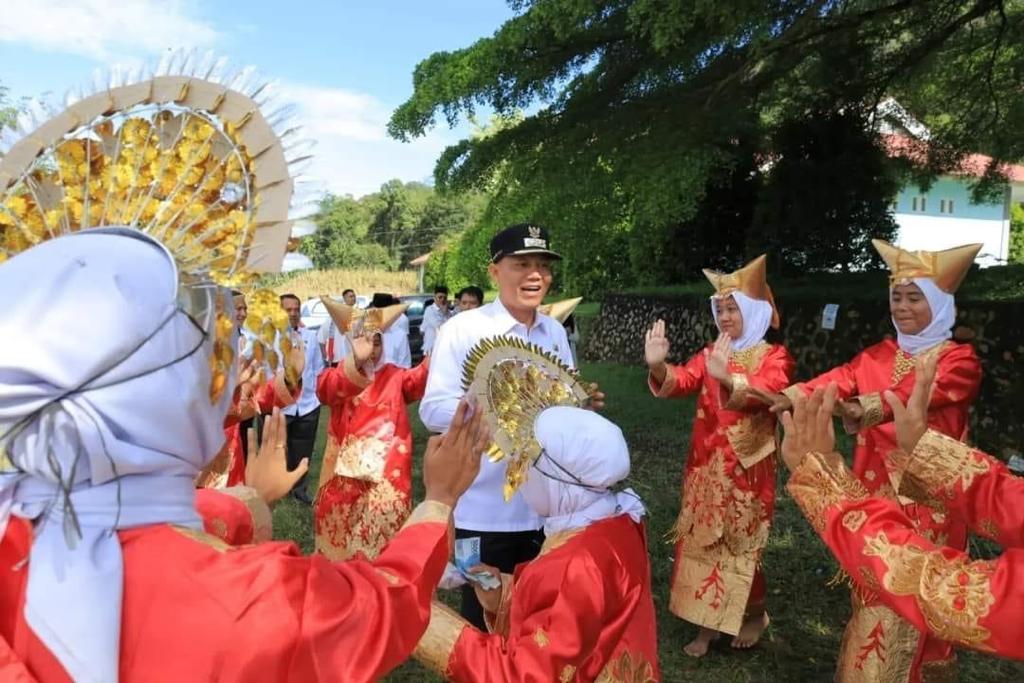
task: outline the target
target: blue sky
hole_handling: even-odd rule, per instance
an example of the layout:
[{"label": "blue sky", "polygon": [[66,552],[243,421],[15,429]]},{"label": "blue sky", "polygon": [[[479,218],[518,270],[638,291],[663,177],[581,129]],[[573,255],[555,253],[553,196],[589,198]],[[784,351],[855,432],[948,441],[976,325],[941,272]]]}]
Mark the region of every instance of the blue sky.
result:
[{"label": "blue sky", "polygon": [[413,66],[432,52],[466,47],[478,38],[491,35],[512,13],[503,0],[366,0],[308,1],[254,0],[245,3],[208,0],[9,0],[0,14],[0,81],[16,97],[65,92],[69,88],[91,83],[97,69],[155,59],[168,48],[193,47],[226,56],[239,65],[255,64],[263,75],[279,81],[281,94],[298,105],[308,136],[316,140],[315,159],[309,173],[322,188],[358,196],[375,190],[388,179],[427,180],[439,153],[467,132],[464,124],[452,131],[442,119],[439,126],[424,138],[407,145],[387,138],[384,127],[392,109],[411,94]]}]

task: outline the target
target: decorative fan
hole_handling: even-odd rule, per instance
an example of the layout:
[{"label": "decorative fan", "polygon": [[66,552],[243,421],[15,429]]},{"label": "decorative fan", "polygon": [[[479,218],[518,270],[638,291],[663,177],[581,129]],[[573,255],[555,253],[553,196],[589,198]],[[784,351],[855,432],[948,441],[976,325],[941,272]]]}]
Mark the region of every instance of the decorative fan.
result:
[{"label": "decorative fan", "polygon": [[129,77],[113,71],[109,83],[86,95],[69,95],[62,107],[33,102],[19,118],[17,127],[0,133],[0,263],[44,240],[95,227],[122,227],[141,231],[163,243],[176,259],[183,287],[195,290],[182,295],[213,337],[211,399],[221,395],[235,353],[229,342],[234,326],[224,303],[210,284],[235,285],[259,272],[278,271],[289,245],[290,209],[294,186],[292,170],[307,159],[308,143],[292,141],[298,129],[289,126],[290,107],[270,109],[269,84],[257,78],[252,68],[229,70],[226,60],[180,52],[166,55],[153,74],[142,71]]},{"label": "decorative fan", "polygon": [[543,451],[533,432],[537,416],[545,409],[555,406],[585,407],[590,401],[590,390],[582,383],[576,370],[567,366],[555,356],[535,345],[515,337],[500,336],[480,341],[470,352],[463,366],[463,387],[467,394],[476,398],[477,408],[483,410],[494,440],[487,454],[493,462],[508,460],[504,498],[508,501],[526,479],[529,468]]}]

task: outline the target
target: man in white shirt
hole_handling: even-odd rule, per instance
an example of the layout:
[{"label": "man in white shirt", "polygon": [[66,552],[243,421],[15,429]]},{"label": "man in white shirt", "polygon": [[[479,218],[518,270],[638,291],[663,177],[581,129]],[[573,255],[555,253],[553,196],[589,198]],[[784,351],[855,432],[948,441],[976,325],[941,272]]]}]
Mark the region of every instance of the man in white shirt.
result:
[{"label": "man in white shirt", "polygon": [[421,327],[423,338],[423,355],[431,354],[438,331],[443,324],[451,317],[448,305],[448,288],[442,285],[435,287],[433,305],[425,308]]},{"label": "man in white shirt", "polygon": [[[500,292],[495,302],[456,315],[440,329],[431,358],[431,370],[419,411],[422,421],[431,431],[445,432],[462,397],[462,366],[470,350],[481,340],[500,335],[517,336],[555,354],[570,367],[573,362],[565,330],[557,321],[537,311],[552,282],[552,263],[562,257],[549,249],[547,230],[532,224],[518,224],[506,228],[492,239],[489,271]],[[511,573],[517,564],[535,558],[543,538],[540,521],[517,492],[507,504],[503,498],[506,463],[493,463],[483,454],[481,470],[473,484],[456,506],[454,514],[457,538],[480,537],[481,562],[499,568],[501,572]],[[463,586],[462,616],[484,630],[483,613],[472,586]]]},{"label": "man in white shirt", "polygon": [[457,293],[456,300],[457,306],[455,314],[469,310],[479,308],[483,303],[484,294],[481,288],[472,285],[464,288]]},{"label": "man in white shirt", "polygon": [[[302,325],[300,311],[301,303],[297,296],[289,293],[280,296],[280,301],[289,318],[289,331],[293,344],[302,342],[305,346],[305,365],[302,376],[302,387],[300,396],[296,402],[282,410],[286,418],[287,440],[287,458],[289,470],[293,470],[305,458],[311,458],[317,433],[320,410],[320,403],[316,395],[317,377],[325,366],[322,352],[317,342],[317,333]],[[303,503],[311,504],[312,500],[307,489],[306,478],[304,475],[296,484],[292,491],[292,496]]]}]

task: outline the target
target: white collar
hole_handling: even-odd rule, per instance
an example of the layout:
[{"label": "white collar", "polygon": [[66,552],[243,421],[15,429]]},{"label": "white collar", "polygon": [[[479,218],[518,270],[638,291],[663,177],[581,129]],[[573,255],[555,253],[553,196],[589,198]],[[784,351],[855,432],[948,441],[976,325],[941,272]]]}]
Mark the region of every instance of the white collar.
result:
[{"label": "white collar", "polygon": [[[499,298],[494,300],[488,307],[488,314],[498,322],[502,323],[504,331],[510,331],[517,326],[528,327],[515,319],[503,304]],[[553,319],[543,315],[538,309],[535,314],[534,328],[541,328],[542,331],[548,332],[548,325]]]}]

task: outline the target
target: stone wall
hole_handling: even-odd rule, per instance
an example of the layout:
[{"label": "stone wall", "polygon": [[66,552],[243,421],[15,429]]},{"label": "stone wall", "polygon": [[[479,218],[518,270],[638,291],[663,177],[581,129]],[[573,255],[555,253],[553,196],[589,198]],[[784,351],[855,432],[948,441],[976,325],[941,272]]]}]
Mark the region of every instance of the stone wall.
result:
[{"label": "stone wall", "polygon": [[[981,360],[984,372],[981,393],[972,413],[972,442],[1001,457],[1024,452],[1024,431],[1017,425],[1022,416],[1021,404],[1024,400],[1024,364],[1016,366],[1024,356],[1024,301],[996,302],[965,302],[958,303],[958,338],[970,338]],[[671,361],[680,362],[714,338],[716,333],[707,296],[615,295],[605,297],[599,316],[584,339],[582,354],[585,360],[642,364],[644,332],[657,317],[665,319],[672,347]],[[782,316],[781,340],[797,361],[797,379],[806,379],[848,360],[862,349],[893,333],[886,300],[859,302],[848,305],[822,297],[818,299],[792,297],[778,302]],[[835,330],[821,330],[822,311],[826,303],[840,303]]]}]

